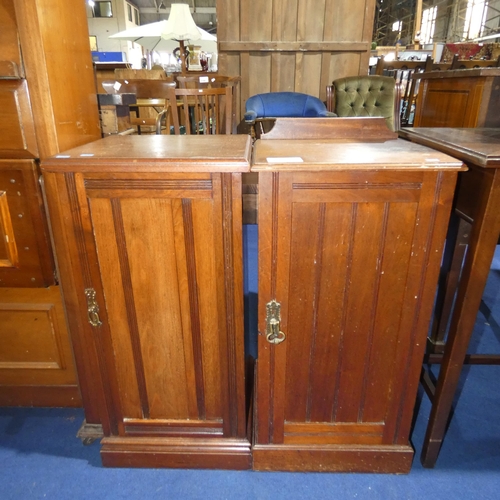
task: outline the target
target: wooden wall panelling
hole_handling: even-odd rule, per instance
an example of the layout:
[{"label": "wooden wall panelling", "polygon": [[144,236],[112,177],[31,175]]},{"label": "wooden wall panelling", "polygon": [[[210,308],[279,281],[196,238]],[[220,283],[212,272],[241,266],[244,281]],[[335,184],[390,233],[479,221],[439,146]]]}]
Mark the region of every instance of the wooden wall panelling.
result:
[{"label": "wooden wall panelling", "polygon": [[[236,54],[239,59],[239,73],[242,77],[240,112],[244,112],[244,103],[253,94],[274,91],[295,91],[308,93],[326,99],[326,85],[336,78],[360,74],[367,72],[374,10],[374,0],[357,0],[353,3],[345,0],[340,3],[329,0],[275,0],[270,2],[241,0],[237,2],[218,0],[219,71],[223,73],[238,69],[235,60],[230,61],[228,54]],[[340,65],[332,60],[338,53],[346,57]]]},{"label": "wooden wall panelling", "polygon": [[81,402],[70,342],[66,327],[65,315],[59,287],[51,287],[43,289],[13,288],[0,288],[0,379],[0,401],[3,406],[81,406]]}]

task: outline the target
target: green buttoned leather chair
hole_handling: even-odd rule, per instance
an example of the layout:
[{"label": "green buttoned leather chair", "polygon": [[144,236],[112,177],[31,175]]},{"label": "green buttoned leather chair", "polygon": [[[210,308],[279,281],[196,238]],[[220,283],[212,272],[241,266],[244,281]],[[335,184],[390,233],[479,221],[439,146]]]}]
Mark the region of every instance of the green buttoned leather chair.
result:
[{"label": "green buttoned leather chair", "polygon": [[371,75],[367,76],[353,76],[335,80],[331,86],[327,87],[327,109],[341,117],[385,117],[388,128],[393,131],[400,130],[400,106],[401,102],[399,86],[392,77]]}]

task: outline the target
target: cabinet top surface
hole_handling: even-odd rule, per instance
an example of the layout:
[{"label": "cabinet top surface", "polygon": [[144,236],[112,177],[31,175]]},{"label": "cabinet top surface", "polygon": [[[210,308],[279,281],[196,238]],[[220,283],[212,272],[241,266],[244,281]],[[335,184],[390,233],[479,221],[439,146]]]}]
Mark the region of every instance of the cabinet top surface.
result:
[{"label": "cabinet top surface", "polygon": [[42,162],[42,170],[51,172],[79,170],[92,171],[152,171],[195,172],[246,172],[250,169],[251,138],[246,135],[176,136],[155,135],[127,136],[113,135],[61,153]]},{"label": "cabinet top surface", "polygon": [[258,140],[255,146],[252,167],[253,171],[280,170],[391,170],[459,170],[463,168],[462,162],[448,155],[417,144],[400,139],[391,140],[383,142],[372,143],[354,142],[342,143],[325,140],[311,140]]},{"label": "cabinet top surface", "polygon": [[450,154],[463,161],[470,162],[483,167],[500,168],[500,128],[434,128],[418,127],[403,129],[400,131],[400,135],[418,143],[425,145]]}]

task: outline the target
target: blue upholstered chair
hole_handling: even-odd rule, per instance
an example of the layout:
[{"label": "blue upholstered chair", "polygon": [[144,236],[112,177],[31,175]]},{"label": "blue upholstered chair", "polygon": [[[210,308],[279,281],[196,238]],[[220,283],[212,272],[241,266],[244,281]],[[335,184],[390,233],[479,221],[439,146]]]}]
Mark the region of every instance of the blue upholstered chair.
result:
[{"label": "blue upholstered chair", "polygon": [[328,112],[326,106],[319,98],[306,94],[295,92],[269,92],[271,93],[258,94],[251,97],[246,101],[244,118],[246,123],[251,126],[251,134],[254,139],[256,135],[256,124],[259,124],[258,134],[264,133],[265,129],[263,123],[265,121],[271,122],[280,117],[319,117],[336,116],[332,113]]}]

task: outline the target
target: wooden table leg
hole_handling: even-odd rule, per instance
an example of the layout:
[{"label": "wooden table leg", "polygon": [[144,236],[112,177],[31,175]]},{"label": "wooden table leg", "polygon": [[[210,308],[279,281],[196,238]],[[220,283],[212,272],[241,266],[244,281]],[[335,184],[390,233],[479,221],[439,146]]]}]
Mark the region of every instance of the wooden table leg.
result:
[{"label": "wooden table leg", "polygon": [[444,338],[447,332],[462,268],[464,257],[468,243],[470,231],[470,224],[458,215],[453,214],[452,222],[450,222],[450,230],[448,235],[446,245],[451,244],[453,248],[450,250],[449,262],[443,263],[449,268],[439,288],[436,300],[436,305],[432,330],[427,343],[428,352],[437,353],[443,353],[445,344]]},{"label": "wooden table leg", "polygon": [[486,282],[500,231],[500,169],[485,170],[481,193],[477,193],[480,200],[477,213],[474,217],[468,250],[457,295],[456,303],[445,348],[443,363],[439,375],[421,456],[421,461],[424,467],[431,468],[435,465],[443,439],[456,389]]}]

